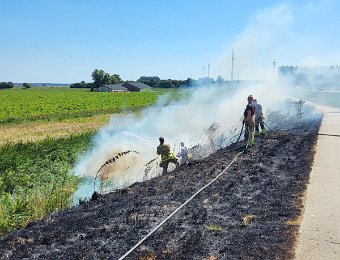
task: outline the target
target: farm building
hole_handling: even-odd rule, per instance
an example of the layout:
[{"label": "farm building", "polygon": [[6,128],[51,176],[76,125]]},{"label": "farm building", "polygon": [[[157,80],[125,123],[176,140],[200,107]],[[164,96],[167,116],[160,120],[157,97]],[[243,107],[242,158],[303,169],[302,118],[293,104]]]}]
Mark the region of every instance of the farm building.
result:
[{"label": "farm building", "polygon": [[152,90],[153,88],[143,83],[133,82],[126,83],[128,82],[124,83],[122,83],[110,85],[104,85],[96,89],[96,92],[137,92],[149,90]]},{"label": "farm building", "polygon": [[128,83],[124,83],[122,84],[123,86],[129,88],[127,89],[131,88],[132,89],[137,88],[140,90],[138,91],[152,90],[154,89],[150,86],[146,84],[138,82],[130,82]]},{"label": "farm building", "polygon": [[115,84],[113,85],[104,85],[100,87],[99,86],[96,90],[96,92],[127,92],[128,90],[127,88],[122,86],[121,84]]}]

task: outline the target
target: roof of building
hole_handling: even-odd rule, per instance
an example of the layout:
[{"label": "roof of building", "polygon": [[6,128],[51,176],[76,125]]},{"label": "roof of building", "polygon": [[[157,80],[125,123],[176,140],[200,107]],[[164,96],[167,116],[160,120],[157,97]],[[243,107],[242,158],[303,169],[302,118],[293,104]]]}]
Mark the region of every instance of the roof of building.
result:
[{"label": "roof of building", "polygon": [[103,85],[103,87],[106,87],[112,90],[116,90],[127,91],[127,88],[122,86],[121,84],[115,84],[111,85]]}]

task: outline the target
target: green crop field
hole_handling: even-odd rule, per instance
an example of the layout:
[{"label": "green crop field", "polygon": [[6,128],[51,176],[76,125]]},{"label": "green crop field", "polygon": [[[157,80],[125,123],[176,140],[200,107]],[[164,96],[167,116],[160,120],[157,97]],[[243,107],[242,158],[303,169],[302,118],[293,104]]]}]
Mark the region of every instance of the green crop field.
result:
[{"label": "green crop field", "polygon": [[51,88],[33,88],[31,89],[13,89],[0,91],[0,102],[1,106],[0,115],[0,123],[47,120],[48,121],[56,121],[66,119],[92,116],[99,114],[118,113],[126,111],[135,111],[154,103],[155,103],[160,93],[159,91],[145,92],[107,93],[91,92],[87,89]]},{"label": "green crop field", "polygon": [[137,112],[146,107],[155,103],[160,95],[168,94],[163,100],[162,104],[166,105],[181,98],[179,90],[168,90],[160,89],[150,92],[118,93],[103,93],[91,92],[87,89],[74,89],[57,87],[47,88],[41,88],[21,89],[17,88],[0,91],[0,102],[1,106],[0,115],[0,175],[0,236],[14,230],[25,226],[30,221],[39,219],[50,213],[69,207],[72,196],[77,187],[80,179],[69,173],[74,166],[77,156],[89,147],[92,137],[100,126],[106,123],[111,113]]}]

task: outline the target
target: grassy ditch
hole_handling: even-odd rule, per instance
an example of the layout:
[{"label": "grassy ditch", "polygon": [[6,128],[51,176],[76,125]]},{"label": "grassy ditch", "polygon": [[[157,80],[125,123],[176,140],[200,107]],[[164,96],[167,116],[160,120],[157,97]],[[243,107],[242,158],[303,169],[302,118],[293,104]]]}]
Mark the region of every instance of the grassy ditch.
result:
[{"label": "grassy ditch", "polygon": [[69,174],[76,161],[78,154],[86,150],[90,144],[93,133],[89,132],[58,139],[49,138],[39,142],[19,143],[8,143],[0,148],[0,235],[3,235],[11,231],[25,226],[29,221],[39,219],[48,214],[69,207],[72,195],[77,187],[80,179]]}]

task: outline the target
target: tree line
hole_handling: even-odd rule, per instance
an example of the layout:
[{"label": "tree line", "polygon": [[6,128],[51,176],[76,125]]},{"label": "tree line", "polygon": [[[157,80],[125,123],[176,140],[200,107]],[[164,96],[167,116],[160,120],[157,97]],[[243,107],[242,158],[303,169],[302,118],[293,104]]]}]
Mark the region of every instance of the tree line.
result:
[{"label": "tree line", "polygon": [[[121,79],[120,75],[116,74],[111,75],[102,70],[95,69],[91,75],[93,82],[91,83],[87,83],[83,81],[76,83],[70,85],[70,88],[89,88],[93,89],[104,85],[115,84],[126,82],[132,82],[130,81],[125,81]],[[183,85],[189,86],[191,79],[183,80],[178,80],[168,79],[162,80],[156,76],[142,76],[136,81],[142,83],[143,83],[155,88],[178,88]]]},{"label": "tree line", "polygon": [[340,66],[338,65],[332,65],[330,66],[281,66],[278,68],[278,72],[283,75],[295,74],[300,73],[318,73],[327,72],[339,74],[340,72]]},{"label": "tree line", "polygon": [[0,89],[7,89],[15,87],[13,86],[15,85],[11,82],[0,82]]},{"label": "tree line", "polygon": [[[0,82],[0,89],[7,89],[12,88],[14,87],[14,83],[12,82]],[[28,83],[24,83],[22,84],[23,88],[31,88],[31,84]]]},{"label": "tree line", "polygon": [[299,86],[324,88],[339,87],[338,82],[340,82],[340,65],[333,65],[331,66],[282,66],[278,68],[278,72],[280,77],[286,77],[289,81],[295,85]]},{"label": "tree line", "polygon": [[148,85],[155,88],[178,88],[181,86],[190,84],[191,79],[189,78],[186,80],[174,80],[170,79],[162,80],[158,77],[156,76],[149,77],[145,76],[141,76],[137,81]]},{"label": "tree line", "polygon": [[92,88],[94,87],[94,83],[87,83],[84,81],[79,82],[81,83],[75,83],[70,85],[70,88]]}]

